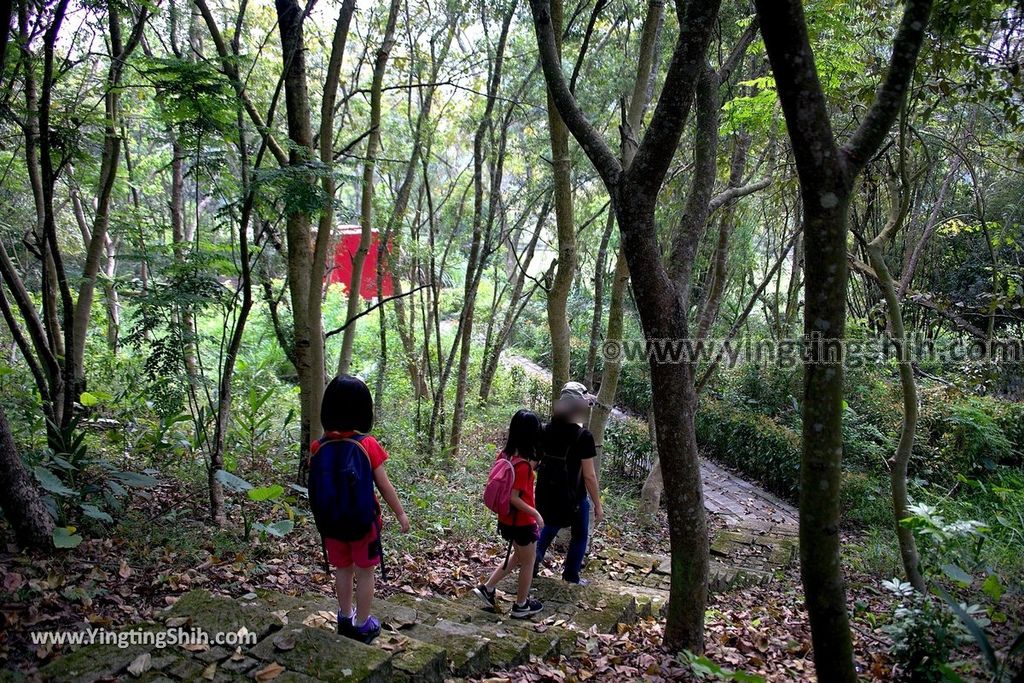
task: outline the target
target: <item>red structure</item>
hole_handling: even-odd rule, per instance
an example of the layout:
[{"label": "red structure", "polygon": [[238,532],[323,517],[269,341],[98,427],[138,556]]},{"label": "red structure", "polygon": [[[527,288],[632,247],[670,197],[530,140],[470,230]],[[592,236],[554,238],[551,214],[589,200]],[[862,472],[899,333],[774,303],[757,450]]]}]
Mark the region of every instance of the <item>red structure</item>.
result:
[{"label": "red structure", "polygon": [[[361,226],[346,225],[340,227],[338,240],[334,253],[333,266],[328,277],[328,284],[341,283],[347,294],[352,288],[352,262],[361,240]],[[391,296],[393,292],[393,285],[390,270],[385,271],[382,283],[382,292],[377,292],[377,269],[379,250],[379,235],[377,230],[372,230],[372,239],[369,251],[364,262],[359,291],[361,297],[368,299]],[[390,244],[386,248],[390,255]]]}]

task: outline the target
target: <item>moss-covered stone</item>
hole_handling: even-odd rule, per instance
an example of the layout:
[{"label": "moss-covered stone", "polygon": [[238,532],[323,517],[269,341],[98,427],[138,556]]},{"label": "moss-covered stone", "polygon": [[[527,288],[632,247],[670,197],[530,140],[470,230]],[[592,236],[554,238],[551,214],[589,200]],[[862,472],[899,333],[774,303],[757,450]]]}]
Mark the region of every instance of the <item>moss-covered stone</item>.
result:
[{"label": "moss-covered stone", "polygon": [[299,625],[288,625],[280,632],[294,640],[294,647],[281,651],[274,643],[276,634],[262,639],[251,651],[251,655],[265,662],[275,661],[293,671],[329,681],[366,681],[370,683],[389,681],[392,673],[391,654],[383,650],[336,635],[324,630],[309,628]]},{"label": "moss-covered stone", "polygon": [[215,596],[204,590],[194,590],[180,597],[165,615],[167,619],[176,617],[189,619],[189,627],[202,629],[212,638],[215,633],[235,633],[244,627],[261,639],[273,630],[281,626],[282,622],[268,610],[251,604],[243,604],[233,599],[221,596]]},{"label": "moss-covered stone", "polygon": [[[540,658],[555,656],[559,653],[563,637],[570,640],[563,629],[546,629],[544,633],[536,631],[530,622],[513,622],[507,615],[482,610],[474,603],[462,603],[441,598],[424,598],[403,594],[390,596],[389,602],[405,605],[417,610],[421,622],[433,625],[438,621],[448,621],[463,625],[471,625],[480,629],[480,633],[489,638],[490,659],[492,668],[496,667],[495,661],[504,660],[511,662],[525,661],[530,655]],[[427,615],[433,620],[428,622]],[[570,639],[575,642],[574,634]]]},{"label": "moss-covered stone", "polygon": [[[152,651],[159,652],[150,644],[129,644],[123,649],[114,644],[102,643],[85,646],[60,657],[39,670],[38,674],[41,681],[51,681],[63,683],[91,683],[95,681],[112,678],[123,672],[132,661],[141,654]],[[132,628],[147,631],[163,628],[154,624],[143,624]]]},{"label": "moss-covered stone", "polygon": [[374,646],[393,653],[392,663],[394,680],[406,683],[440,683],[445,677],[446,651],[441,647],[399,634],[384,634],[374,642]]}]

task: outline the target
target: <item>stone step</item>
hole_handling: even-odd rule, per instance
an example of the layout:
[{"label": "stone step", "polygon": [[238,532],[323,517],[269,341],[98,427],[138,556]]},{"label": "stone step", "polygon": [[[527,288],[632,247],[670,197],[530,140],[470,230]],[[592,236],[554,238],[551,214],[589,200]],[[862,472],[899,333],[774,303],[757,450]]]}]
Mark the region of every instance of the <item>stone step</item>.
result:
[{"label": "stone step", "polygon": [[[571,652],[575,646],[576,635],[561,628],[551,628],[547,625],[540,626],[524,621],[513,620],[507,615],[484,610],[481,602],[464,602],[438,597],[425,597],[406,594],[397,594],[388,598],[390,602],[407,606],[416,610],[418,614],[428,615],[436,621],[447,621],[462,625],[468,625],[478,629],[490,638],[492,661],[498,656],[519,658],[524,662],[531,656],[543,659]],[[500,648],[501,653],[496,655],[495,650]]]},{"label": "stone step", "polygon": [[[375,597],[372,611],[381,621],[384,631],[379,642],[382,647],[397,647],[394,664],[396,669],[411,675],[416,671],[423,652],[401,649],[403,642],[410,639],[435,646],[443,652],[444,674],[465,677],[483,673],[492,666],[488,640],[458,628],[447,628],[446,624],[429,624],[423,616],[435,621],[428,615],[419,615],[415,609]],[[336,629],[337,602],[333,599],[323,595],[311,594],[300,596],[291,596],[270,592],[260,592],[260,599],[278,615],[293,623],[312,622],[325,629]]]},{"label": "stone step", "polygon": [[[240,601],[199,590],[184,594],[161,618],[161,623],[143,623],[122,630],[131,632],[132,645],[120,649],[116,643],[87,645],[57,659],[41,669],[38,678],[43,681],[89,683],[97,681],[146,681],[150,683],[185,680],[250,681],[257,671],[274,664],[284,668],[273,680],[297,683],[314,683],[318,681],[361,681],[375,683],[401,679],[427,682],[442,680],[443,651],[421,652],[428,661],[420,669],[437,675],[404,677],[393,661],[400,659],[384,648],[368,646],[325,630],[307,627],[299,623],[286,625],[279,617],[254,601]],[[219,633],[238,634],[242,628],[254,635],[255,645],[219,645],[211,644],[187,650],[179,640],[184,633],[196,644],[200,631],[211,640]],[[148,669],[137,678],[126,670],[140,655],[148,655]],[[417,644],[405,645],[407,650],[418,650]],[[153,637],[137,635],[152,631]],[[161,639],[167,646],[157,647]]]},{"label": "stone step", "polygon": [[[596,625],[599,631],[607,633],[615,632],[618,623],[629,623],[635,621],[638,615],[636,601],[631,594],[620,591],[607,590],[594,584],[585,586],[566,582],[555,578],[539,576],[534,579],[531,592],[544,603],[545,609],[534,618],[541,620],[554,615],[556,619],[570,620],[577,629],[584,631]],[[515,577],[509,577],[498,587],[507,594],[510,601],[515,599]],[[471,593],[459,600],[465,601],[477,599]]]},{"label": "stone step", "polygon": [[[643,553],[619,549],[605,549],[598,552],[598,556],[606,561],[604,568],[599,568],[595,562],[591,566],[591,571],[617,582],[631,586],[639,586],[667,591],[670,587],[671,562],[669,556]],[[756,585],[763,585],[774,579],[774,572],[763,568],[723,562],[712,558],[709,562],[709,591],[713,593],[721,593],[740,588]]]},{"label": "stone step", "polygon": [[606,591],[631,594],[635,601],[637,616],[642,618],[651,617],[659,617],[664,615],[664,610],[668,603],[669,591],[663,589],[625,583],[598,576],[591,579],[591,585]]}]

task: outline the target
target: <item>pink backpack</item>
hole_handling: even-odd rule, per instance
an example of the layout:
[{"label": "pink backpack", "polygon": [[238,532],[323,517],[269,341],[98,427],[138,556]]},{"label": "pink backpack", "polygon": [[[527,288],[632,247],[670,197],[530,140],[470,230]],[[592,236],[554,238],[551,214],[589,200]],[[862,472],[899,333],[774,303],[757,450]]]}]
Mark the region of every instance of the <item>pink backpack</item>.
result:
[{"label": "pink backpack", "polygon": [[504,451],[500,451],[490,471],[483,495],[484,501],[487,508],[500,515],[508,514],[511,506],[511,497],[515,476],[515,460],[520,460],[517,455],[514,459],[506,455]]}]

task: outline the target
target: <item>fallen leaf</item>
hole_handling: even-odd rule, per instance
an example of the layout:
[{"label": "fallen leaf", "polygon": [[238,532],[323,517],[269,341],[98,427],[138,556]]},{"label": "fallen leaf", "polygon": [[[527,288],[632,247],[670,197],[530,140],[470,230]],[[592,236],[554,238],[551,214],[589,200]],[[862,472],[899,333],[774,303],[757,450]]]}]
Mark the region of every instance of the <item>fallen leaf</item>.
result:
[{"label": "fallen leaf", "polygon": [[256,681],[263,682],[272,680],[285,671],[285,667],[284,667],[275,661],[260,669],[253,674]]},{"label": "fallen leaf", "polygon": [[275,637],[273,643],[276,649],[282,651],[288,651],[294,649],[296,642],[294,636],[290,634],[283,634]]},{"label": "fallen leaf", "polygon": [[218,662],[212,662],[206,667],[204,669],[201,675],[203,679],[212,681],[215,677],[218,665]]},{"label": "fallen leaf", "polygon": [[153,666],[151,656],[148,652],[138,655],[127,668],[128,672],[134,677],[139,677]]},{"label": "fallen leaf", "polygon": [[118,574],[122,579],[128,579],[132,574],[132,570],[125,559],[121,559]]}]

